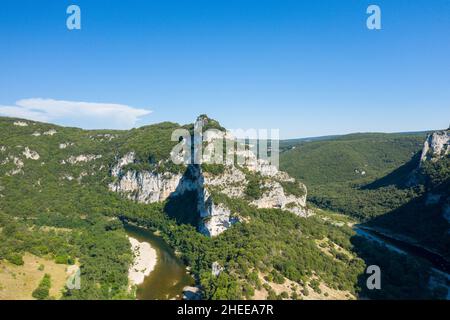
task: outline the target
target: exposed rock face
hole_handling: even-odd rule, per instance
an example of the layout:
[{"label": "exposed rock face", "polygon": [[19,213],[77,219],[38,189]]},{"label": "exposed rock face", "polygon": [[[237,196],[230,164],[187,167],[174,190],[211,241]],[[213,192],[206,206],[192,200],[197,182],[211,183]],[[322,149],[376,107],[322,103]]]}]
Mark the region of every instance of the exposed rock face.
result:
[{"label": "exposed rock face", "polygon": [[422,150],[419,164],[416,169],[411,172],[407,181],[406,182],[406,186],[410,187],[420,185],[418,184],[424,183],[424,178],[422,174],[421,175],[421,170],[424,164],[429,161],[436,162],[448,155],[450,150],[450,130],[445,130],[441,131],[437,131],[433,133],[428,135],[424,143]]},{"label": "exposed rock face", "polygon": [[421,157],[421,162],[429,160],[436,161],[441,158],[445,156],[449,153],[450,149],[449,144],[450,146],[450,133],[449,129],[444,131],[438,131],[433,133],[428,136],[424,144]]},{"label": "exposed rock face", "polygon": [[121,169],[126,165],[134,162],[135,160],[135,154],[134,152],[130,152],[118,159],[117,163],[112,167],[111,171],[111,175],[114,177],[118,177],[121,172]]},{"label": "exposed rock face", "polygon": [[[226,230],[241,219],[238,212],[232,212],[224,203],[216,203],[211,195],[211,190],[224,194],[230,198],[244,198],[248,183],[245,172],[241,168],[265,178],[262,187],[265,191],[260,199],[254,200],[251,204],[259,208],[280,208],[301,216],[306,216],[310,213],[306,208],[306,187],[298,182],[300,188],[304,191],[302,196],[287,195],[281,183],[286,182],[294,183],[295,179],[291,178],[287,173],[281,172],[274,166],[264,159],[259,159],[249,150],[240,150],[238,154],[246,160],[242,167],[236,166],[232,163],[226,163],[223,170],[219,173],[202,172],[201,165],[188,165],[184,174],[177,173],[140,170],[123,170],[128,164],[137,163],[135,152],[131,151],[119,158],[111,169],[111,175],[117,179],[109,185],[109,190],[123,194],[128,198],[143,203],[150,203],[164,201],[170,197],[181,196],[186,192],[196,192],[197,198],[197,213],[200,217],[201,221],[198,227],[200,232],[211,237],[218,235]],[[213,133],[210,132],[207,136],[205,149],[207,150],[210,143],[214,143],[215,139],[230,138],[230,135]],[[195,125],[196,129],[205,124],[205,119],[200,119]]]},{"label": "exposed rock face", "polygon": [[[423,164],[429,161],[433,162],[444,161],[442,160],[450,154],[450,129],[441,131],[437,131],[429,135],[426,140],[423,147],[419,167],[413,173],[408,184],[410,186],[416,185],[424,181],[424,177],[420,173],[420,169]],[[450,224],[450,199],[448,190],[428,190],[426,195],[425,202],[426,205],[440,205],[442,209],[442,215]],[[450,229],[448,229],[448,233],[450,233]]]},{"label": "exposed rock face", "polygon": [[203,189],[203,193],[198,199],[198,206],[200,217],[203,219],[199,227],[200,232],[211,237],[217,236],[231,227],[235,223],[239,222],[239,218],[236,216],[232,216],[231,212],[225,205],[221,204],[215,204],[213,200],[206,189]]},{"label": "exposed rock face", "polygon": [[52,136],[57,133],[57,131],[53,129],[52,129],[50,130],[49,130],[43,133],[44,135],[48,135]]},{"label": "exposed rock face", "polygon": [[40,155],[35,151],[30,150],[27,146],[23,152],[23,154],[27,159],[38,160],[40,157]]},{"label": "exposed rock face", "polygon": [[306,208],[306,187],[304,196],[298,197],[291,195],[286,195],[286,194],[281,184],[275,181],[270,181],[272,182],[265,183],[263,188],[267,190],[260,199],[255,200],[251,203],[260,208],[278,208],[283,209],[304,217],[309,215],[308,211]]},{"label": "exposed rock face", "polygon": [[219,277],[220,273],[225,269],[216,261],[214,262],[213,263],[211,268],[212,270],[212,275],[217,277],[218,275]]},{"label": "exposed rock face", "polygon": [[171,196],[182,196],[185,192],[192,191],[196,191],[198,201],[197,206],[197,210],[202,220],[199,226],[199,230],[206,235],[211,236],[215,236],[226,230],[233,224],[237,222],[237,218],[232,218],[230,210],[220,205],[215,205],[206,189],[203,175],[199,166],[190,166],[186,169],[188,173],[183,174],[176,174],[168,172],[160,173],[149,171],[140,171],[130,170],[125,172],[121,169],[128,164],[135,162],[135,152],[130,152],[118,159],[118,162],[111,169],[112,176],[116,177],[117,181],[109,185],[110,190],[121,193],[130,199],[143,203],[161,202],[167,199]]},{"label": "exposed rock face", "polygon": [[263,176],[270,177],[274,177],[280,174],[282,175],[275,166],[271,165],[270,164],[267,160],[261,159],[256,159],[256,157],[253,153],[249,152],[250,157],[247,161],[246,165],[249,170],[252,171],[260,173]]},{"label": "exposed rock face", "polygon": [[59,145],[59,149],[65,149],[70,146],[72,146],[75,144],[73,143],[67,142],[65,143],[60,143]]},{"label": "exposed rock face", "polygon": [[117,182],[110,184],[110,190],[117,192],[126,194],[127,198],[143,203],[151,203],[165,200],[176,190],[182,176],[169,173],[163,173],[163,174],[145,171],[142,172],[138,171],[128,171],[122,175],[121,175]]},{"label": "exposed rock face", "polygon": [[13,157],[12,160],[16,168],[11,170],[9,173],[10,175],[14,175],[18,174],[23,173],[23,169],[24,165],[23,161],[19,158],[15,157]]},{"label": "exposed rock face", "polygon": [[25,127],[29,125],[27,124],[29,123],[21,121],[17,121],[13,123],[15,127],[16,126]]},{"label": "exposed rock face", "polygon": [[221,192],[228,196],[232,198],[240,198],[244,196],[245,187],[248,183],[246,179],[245,174],[234,166],[227,166],[223,174],[219,175],[214,175],[207,173],[203,173],[204,179],[204,184],[208,186],[220,189]]},{"label": "exposed rock face", "polygon": [[130,152],[118,159],[118,162],[111,168],[111,175],[117,178],[117,181],[109,185],[110,190],[124,194],[130,199],[143,203],[151,203],[166,200],[171,194],[175,192],[183,175],[179,174],[150,172],[151,171],[139,171],[131,170],[124,172],[123,167],[136,161],[134,152]]},{"label": "exposed rock face", "polygon": [[63,160],[62,163],[63,164],[67,163],[74,164],[82,162],[88,162],[102,158],[102,155],[80,155],[76,156],[70,156],[67,160]]},{"label": "exposed rock face", "polygon": [[117,135],[113,134],[108,134],[109,133],[105,134],[98,134],[89,136],[89,137],[91,140],[104,141],[111,141],[116,138],[117,138]]}]

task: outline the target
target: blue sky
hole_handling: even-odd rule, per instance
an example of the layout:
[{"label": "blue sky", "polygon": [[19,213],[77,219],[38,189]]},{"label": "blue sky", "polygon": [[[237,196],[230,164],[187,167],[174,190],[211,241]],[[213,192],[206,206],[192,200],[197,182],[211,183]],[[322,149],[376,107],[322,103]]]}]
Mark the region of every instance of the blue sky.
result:
[{"label": "blue sky", "polygon": [[[450,121],[450,1],[442,0],[387,1],[339,0],[292,1],[284,0],[163,0],[155,1],[57,0],[1,0],[0,8],[0,114],[44,115],[41,119],[61,124],[92,128],[101,127],[123,128],[168,120],[183,123],[192,122],[198,114],[206,113],[230,128],[280,128],[281,138],[290,138],[356,132],[379,131],[392,132],[447,128]],[[372,32],[366,28],[366,9],[370,3],[379,5],[382,11],[382,30]],[[70,31],[66,28],[66,9],[72,3],[81,7],[82,30]]]}]

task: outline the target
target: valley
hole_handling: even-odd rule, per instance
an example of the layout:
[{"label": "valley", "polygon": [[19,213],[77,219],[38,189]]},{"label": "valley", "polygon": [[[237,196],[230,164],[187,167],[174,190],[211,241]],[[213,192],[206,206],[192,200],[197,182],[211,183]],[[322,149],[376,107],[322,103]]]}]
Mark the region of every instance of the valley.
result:
[{"label": "valley", "polygon": [[[29,253],[67,268],[76,265],[80,267],[81,285],[79,289],[60,288],[58,298],[66,299],[181,299],[185,287],[198,287],[203,299],[395,299],[418,299],[445,298],[448,290],[441,284],[430,286],[433,276],[432,265],[419,255],[405,255],[391,250],[383,244],[358,236],[353,227],[357,224],[389,227],[393,231],[416,237],[417,242],[435,250],[446,259],[448,225],[442,212],[448,192],[448,167],[446,155],[439,154],[436,161],[418,159],[427,134],[360,134],[301,142],[282,149],[280,170],[249,154],[244,165],[175,165],[169,159],[176,142],[171,140],[172,131],[181,127],[191,131],[195,124],[182,125],[166,122],[130,130],[84,130],[19,119],[0,118],[0,263],[26,264],[24,259]],[[131,289],[127,273],[134,260],[128,236],[150,243],[157,253],[157,264],[141,285]],[[379,265],[383,273],[383,290],[375,292],[365,288],[365,269],[372,264]],[[203,115],[196,119],[206,127],[221,127],[218,122]],[[407,221],[403,218],[412,206],[419,212]],[[438,196],[427,202],[430,193]],[[426,238],[425,229],[432,233]]]}]

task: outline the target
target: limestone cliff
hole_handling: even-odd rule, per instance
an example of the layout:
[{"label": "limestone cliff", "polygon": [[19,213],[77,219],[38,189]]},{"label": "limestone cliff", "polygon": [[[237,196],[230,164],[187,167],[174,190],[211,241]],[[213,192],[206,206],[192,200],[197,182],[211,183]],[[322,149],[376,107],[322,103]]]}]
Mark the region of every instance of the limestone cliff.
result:
[{"label": "limestone cliff", "polygon": [[[286,210],[301,216],[308,216],[308,211],[306,207],[306,187],[272,165],[267,160],[259,159],[249,150],[241,151],[241,156],[245,156],[246,160],[244,165],[238,166],[233,163],[226,163],[220,172],[203,171],[201,165],[192,165],[184,166],[184,173],[162,172],[156,169],[152,170],[144,170],[130,169],[128,165],[138,163],[134,150],[130,150],[129,152],[118,158],[110,170],[111,176],[115,179],[109,186],[110,190],[122,194],[128,198],[143,203],[163,202],[171,197],[181,196],[188,191],[197,193],[197,212],[192,214],[198,214],[200,218],[199,231],[208,236],[215,236],[223,232],[240,220],[238,212],[232,212],[224,203],[215,203],[211,195],[211,191],[218,192],[232,198],[246,199],[252,205],[259,208],[277,208]],[[247,199],[245,192],[249,182],[247,178],[250,175],[257,175],[261,177],[260,187],[263,191],[258,199]],[[302,190],[301,195],[288,194],[283,187],[283,183],[290,183],[295,185],[297,189]],[[204,140],[206,151],[209,144],[222,137],[209,134]],[[203,117],[198,119],[195,127],[208,125],[207,119]],[[230,140],[231,135],[226,132],[225,137]],[[167,159],[161,163],[171,161]]]},{"label": "limestone cliff", "polygon": [[424,143],[424,145],[421,156],[421,162],[428,161],[436,161],[449,154],[450,148],[450,130],[445,130],[443,131],[437,131],[429,135]]},{"label": "limestone cliff", "polygon": [[[423,168],[427,162],[431,162],[434,165],[448,166],[448,160],[450,148],[450,130],[445,130],[441,131],[437,131],[427,136],[422,152],[420,162],[419,169]],[[426,183],[432,185],[427,188],[425,203],[428,206],[438,206],[441,208],[442,214],[446,221],[450,223],[450,193],[448,187],[448,179],[446,183],[441,181],[437,186],[436,183]],[[431,177],[428,176],[420,177],[421,171],[418,170],[415,176],[415,181],[428,181]],[[449,228],[447,233],[450,233],[450,228]],[[441,180],[445,180],[442,176]]]}]

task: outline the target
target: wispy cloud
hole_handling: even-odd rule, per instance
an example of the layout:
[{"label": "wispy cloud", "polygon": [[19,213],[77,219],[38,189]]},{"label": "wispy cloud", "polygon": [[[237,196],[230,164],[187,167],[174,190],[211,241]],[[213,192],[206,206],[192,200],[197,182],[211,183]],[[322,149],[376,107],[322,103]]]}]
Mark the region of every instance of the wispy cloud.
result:
[{"label": "wispy cloud", "polygon": [[32,98],[30,99],[23,99],[16,102],[14,106],[0,105],[0,114],[5,116],[23,118],[36,121],[49,122],[65,125],[72,125],[84,128],[128,129],[135,126],[138,120],[142,117],[150,114],[151,110],[141,109],[122,104],[100,103],[73,101],[56,100],[52,99]]}]

